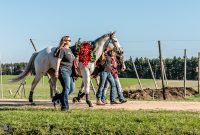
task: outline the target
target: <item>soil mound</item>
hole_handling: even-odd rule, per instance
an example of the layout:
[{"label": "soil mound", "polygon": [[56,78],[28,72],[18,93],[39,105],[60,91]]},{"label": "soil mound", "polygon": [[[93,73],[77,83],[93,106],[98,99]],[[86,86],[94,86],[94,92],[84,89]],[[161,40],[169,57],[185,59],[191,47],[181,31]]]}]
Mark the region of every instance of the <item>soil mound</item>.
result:
[{"label": "soil mound", "polygon": [[[140,90],[124,90],[123,93],[126,98],[134,99],[139,100],[152,100],[154,96],[154,99],[162,100],[163,98],[163,92],[162,94],[163,90],[161,89],[152,89],[146,88],[148,89]],[[167,100],[173,100],[180,99],[184,99],[184,87],[166,87],[165,90],[166,91],[165,94]],[[186,87],[186,96],[193,96],[198,94],[198,92],[197,91],[190,87]]]}]

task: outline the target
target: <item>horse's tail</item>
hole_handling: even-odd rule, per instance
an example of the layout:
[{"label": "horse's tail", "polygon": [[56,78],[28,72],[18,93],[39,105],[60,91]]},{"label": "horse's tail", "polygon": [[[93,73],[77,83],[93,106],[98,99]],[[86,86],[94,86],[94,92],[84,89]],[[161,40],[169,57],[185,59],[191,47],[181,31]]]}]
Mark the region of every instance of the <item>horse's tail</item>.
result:
[{"label": "horse's tail", "polygon": [[38,52],[34,52],[36,53],[33,53],[28,63],[28,64],[23,72],[15,78],[10,79],[9,81],[12,82],[16,82],[21,80],[26,77],[29,73],[34,72],[34,61],[36,57],[38,54]]}]

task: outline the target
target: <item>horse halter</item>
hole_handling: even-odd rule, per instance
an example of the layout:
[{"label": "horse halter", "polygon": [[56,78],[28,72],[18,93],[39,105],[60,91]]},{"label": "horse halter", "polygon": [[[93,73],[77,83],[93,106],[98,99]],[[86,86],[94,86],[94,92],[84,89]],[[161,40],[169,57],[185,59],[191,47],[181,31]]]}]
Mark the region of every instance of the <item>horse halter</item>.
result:
[{"label": "horse halter", "polygon": [[109,33],[111,34],[104,35],[109,37],[109,39],[104,43],[106,44],[105,47],[106,49],[108,47],[109,43],[112,43],[114,47],[113,51],[114,50],[118,56],[124,55],[123,54],[123,48],[121,47],[117,47],[116,43],[119,42],[113,38],[113,33]]},{"label": "horse halter", "polygon": [[106,34],[105,37],[109,37],[107,41],[105,43],[105,48],[107,48],[110,42],[111,43],[112,43],[114,47],[114,50],[117,50],[118,46],[117,48],[116,42],[118,42],[114,39],[113,38],[113,34],[111,32],[110,34]]},{"label": "horse halter", "polygon": [[105,43],[104,45],[106,49],[108,47],[109,43],[112,43],[114,47],[113,51],[114,50],[115,53],[116,51],[117,62],[121,70],[121,68],[122,68],[124,56],[123,55],[124,52],[122,47],[118,47],[116,44],[118,41],[113,38],[113,33],[108,34],[104,35],[104,37],[109,37]]}]

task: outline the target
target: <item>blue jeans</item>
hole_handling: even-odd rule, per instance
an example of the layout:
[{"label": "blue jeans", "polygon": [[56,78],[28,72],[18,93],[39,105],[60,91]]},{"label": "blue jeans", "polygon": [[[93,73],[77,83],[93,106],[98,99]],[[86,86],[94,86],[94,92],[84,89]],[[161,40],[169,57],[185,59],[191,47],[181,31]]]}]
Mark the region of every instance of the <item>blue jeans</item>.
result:
[{"label": "blue jeans", "polygon": [[107,79],[104,85],[104,89],[103,87],[101,99],[103,101],[107,100],[106,99],[106,94],[109,87],[108,82],[108,81]]},{"label": "blue jeans", "polygon": [[70,90],[68,94],[69,95],[73,92],[75,87],[75,83],[73,77],[71,77],[70,86]]},{"label": "blue jeans", "polygon": [[115,93],[116,87],[114,79],[111,73],[109,72],[104,71],[100,73],[100,82],[98,90],[96,96],[97,99],[100,99],[101,98],[103,93],[102,92],[104,88],[105,82],[108,80],[110,84],[111,88],[110,95],[110,99],[111,103],[113,101],[115,101]]},{"label": "blue jeans", "polygon": [[[114,79],[115,83],[118,96],[119,97],[119,101],[121,101],[125,99],[122,93],[122,88],[118,77],[117,77],[115,78]],[[101,99],[103,101],[107,100],[106,99],[106,90],[108,87],[108,80],[106,80],[103,91],[102,94],[103,92]]]},{"label": "blue jeans", "polygon": [[118,76],[115,78],[114,78],[117,90],[117,93],[120,101],[125,99],[122,92],[122,89]]},{"label": "blue jeans", "polygon": [[71,76],[72,72],[73,71],[63,67],[60,67],[59,74],[59,79],[61,84],[63,88],[63,90],[61,94],[60,95],[61,109],[67,109],[68,111],[69,107],[68,100],[68,95],[72,93],[74,87],[73,80]]}]

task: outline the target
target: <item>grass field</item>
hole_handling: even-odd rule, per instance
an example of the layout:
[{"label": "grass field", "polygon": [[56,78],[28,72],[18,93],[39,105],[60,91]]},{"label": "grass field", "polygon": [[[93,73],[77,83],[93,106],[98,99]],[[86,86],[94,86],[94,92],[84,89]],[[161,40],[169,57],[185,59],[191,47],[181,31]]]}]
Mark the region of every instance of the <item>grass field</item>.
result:
[{"label": "grass field", "polygon": [[[64,113],[59,110],[45,109],[40,108],[22,107],[5,107],[1,106],[0,109],[0,134],[67,134],[116,134],[121,135],[119,134],[127,135],[125,134],[152,135],[157,134],[164,135],[179,134],[196,135],[200,134],[200,122],[199,124],[200,116],[200,112],[183,112],[161,111],[146,111],[142,110],[136,111],[118,110],[84,109],[74,109],[69,113]],[[46,76],[43,81],[41,80],[36,88],[34,95],[34,99],[49,99],[49,87],[48,82]],[[3,80],[4,98],[13,98],[16,91],[19,86],[19,83],[9,84],[8,79],[14,76],[3,76]],[[136,79],[121,78],[120,80],[122,84],[123,89],[135,89],[139,88],[138,84]],[[144,88],[154,88],[153,80],[143,79],[141,81]],[[27,97],[29,92],[29,91],[33,77],[27,77],[25,86],[26,92]],[[182,86],[182,81],[169,81],[169,86]],[[76,81],[76,89],[71,98],[77,94],[78,89],[80,86],[81,81],[80,79]],[[200,101],[200,96],[195,97],[190,97],[186,100]],[[187,86],[194,86],[198,83],[195,81],[189,81]],[[58,89],[62,89],[59,83],[58,84]],[[19,95],[15,98],[21,98]],[[158,81],[159,87],[160,85],[160,81]],[[8,92],[12,90],[12,94]],[[94,96],[91,98],[95,99]]]},{"label": "grass field", "polygon": [[[3,94],[4,98],[14,98],[14,96],[21,82],[14,83],[10,83],[8,80],[15,76],[9,76],[5,75],[4,77],[3,75]],[[49,89],[48,78],[46,77],[45,76],[43,80],[42,78],[36,87],[34,95],[34,99],[49,99],[49,93],[50,95]],[[135,79],[131,79],[123,78],[119,80],[121,80],[122,86],[123,88],[127,88],[137,86],[137,80]],[[32,79],[33,81],[33,76],[28,76],[26,79],[26,86],[25,84],[26,95],[28,96],[31,85]],[[71,96],[71,97],[77,95],[78,89],[80,88],[81,84],[81,78],[79,78],[75,83],[75,90]],[[152,84],[152,80],[149,80],[145,79],[141,81],[146,85],[150,85]],[[58,80],[57,84],[58,86],[58,90],[62,91],[62,88]],[[94,83],[96,90],[97,88],[96,83],[94,79],[93,81],[93,85]],[[22,97],[17,95],[16,98],[20,98]],[[12,94],[10,92],[11,90]],[[91,95],[93,95],[92,93]],[[22,98],[24,98],[23,96]]]},{"label": "grass field", "polygon": [[[88,109],[84,110],[74,110],[70,113],[65,113],[58,111],[54,111],[50,109],[13,108],[0,108],[0,134],[8,133],[13,134],[77,134],[121,134],[125,135],[127,134],[131,135],[135,134],[142,135],[146,134],[152,135],[161,134],[159,135],[184,134],[190,135],[200,134],[200,122],[199,124],[200,117],[200,113],[190,112],[180,112],[158,111],[136,111],[114,110],[92,110]],[[6,125],[10,125],[8,126],[11,127],[10,131],[4,131]]]},{"label": "grass field", "polygon": [[[3,97],[6,99],[13,99],[16,92],[20,84],[20,82],[14,83],[9,83],[9,79],[16,76],[3,75]],[[34,99],[50,99],[50,94],[49,89],[48,78],[46,77],[44,77],[39,83],[36,88],[34,94]],[[141,87],[139,87],[137,79],[133,78],[120,78],[120,81],[122,85],[123,89],[138,89]],[[19,95],[18,95],[15,97],[16,99],[23,98],[27,99],[31,85],[32,79],[33,81],[33,76],[28,76],[26,79],[26,83],[25,87],[26,97],[22,97]],[[155,88],[154,83],[152,79],[141,79],[141,82],[143,86],[143,88]],[[170,80],[169,82],[168,80],[168,86],[177,87],[183,87],[183,81],[179,80],[181,81]],[[81,78],[79,78],[75,83],[75,90],[71,96],[69,97],[71,98],[77,95],[78,89],[80,88],[81,84]],[[192,87],[197,90],[197,81],[188,81],[187,84],[188,87]],[[186,99],[191,100],[200,101],[200,97],[198,96],[196,97],[189,97]],[[58,80],[57,84],[58,86],[58,90],[62,91],[62,88]],[[158,83],[159,88],[161,88],[161,81],[159,80],[157,80],[157,85]],[[91,96],[94,100],[95,98],[93,93],[91,89]],[[96,90],[97,88],[96,83],[93,79],[93,85],[94,83]],[[2,91],[0,91],[0,99],[2,95]]]}]

